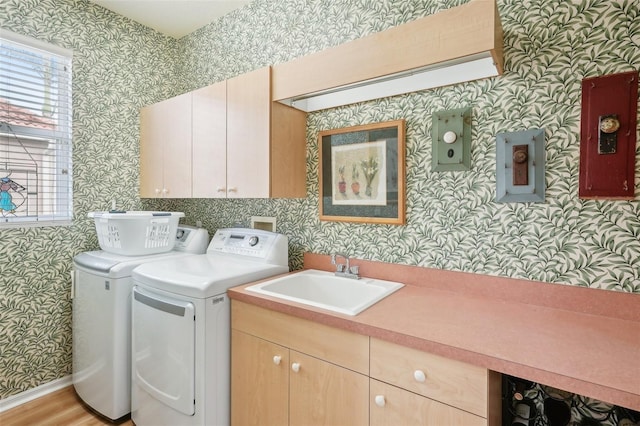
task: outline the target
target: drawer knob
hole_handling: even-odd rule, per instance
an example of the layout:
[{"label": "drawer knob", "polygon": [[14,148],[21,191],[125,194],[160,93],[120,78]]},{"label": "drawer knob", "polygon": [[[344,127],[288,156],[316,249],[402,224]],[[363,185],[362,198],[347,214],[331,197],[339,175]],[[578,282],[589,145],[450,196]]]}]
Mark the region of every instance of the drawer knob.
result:
[{"label": "drawer knob", "polygon": [[295,373],[299,372],[300,368],[300,363],[292,363],[291,368]]},{"label": "drawer knob", "polygon": [[425,382],[426,378],[426,377],[425,373],[421,370],[415,370],[414,373],[414,379],[419,382]]},{"label": "drawer knob", "polygon": [[281,361],[281,356],[277,355],[273,357],[273,363],[276,365],[280,365]]},{"label": "drawer knob", "polygon": [[385,399],[386,398],[382,395],[376,395],[374,399],[375,400],[375,404],[380,407],[384,407],[386,402]]}]

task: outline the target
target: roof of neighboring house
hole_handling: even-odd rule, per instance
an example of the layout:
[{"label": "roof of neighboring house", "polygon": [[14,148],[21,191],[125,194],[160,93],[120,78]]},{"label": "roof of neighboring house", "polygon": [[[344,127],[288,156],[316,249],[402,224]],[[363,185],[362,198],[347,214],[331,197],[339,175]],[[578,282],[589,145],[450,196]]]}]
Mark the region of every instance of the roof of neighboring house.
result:
[{"label": "roof of neighboring house", "polygon": [[49,117],[45,117],[36,114],[31,110],[13,105],[9,101],[0,98],[0,122],[5,122],[9,124],[24,126],[43,129],[52,130],[56,128],[55,121]]}]

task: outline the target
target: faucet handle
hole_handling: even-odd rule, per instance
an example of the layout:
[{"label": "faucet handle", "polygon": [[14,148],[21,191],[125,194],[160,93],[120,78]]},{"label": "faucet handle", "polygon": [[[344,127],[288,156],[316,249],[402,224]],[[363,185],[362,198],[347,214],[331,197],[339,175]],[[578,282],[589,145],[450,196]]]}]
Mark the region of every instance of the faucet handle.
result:
[{"label": "faucet handle", "polygon": [[339,273],[345,272],[345,266],[347,265],[341,264],[336,264],[336,272],[341,272]]},{"label": "faucet handle", "polygon": [[347,272],[350,272],[352,274],[356,275],[359,274],[359,267],[358,265],[354,265],[350,267],[350,271]]}]

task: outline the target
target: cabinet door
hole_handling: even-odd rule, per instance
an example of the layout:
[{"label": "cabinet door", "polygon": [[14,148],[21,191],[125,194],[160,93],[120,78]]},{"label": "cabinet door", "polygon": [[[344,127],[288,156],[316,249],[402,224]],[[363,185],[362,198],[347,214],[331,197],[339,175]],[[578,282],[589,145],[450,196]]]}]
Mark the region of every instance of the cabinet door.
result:
[{"label": "cabinet door", "polygon": [[164,118],[169,115],[169,103],[165,101],[150,105],[142,108],[140,112],[140,185],[139,190],[141,198],[154,198],[162,196],[163,182],[163,141],[162,137]]},{"label": "cabinet door", "polygon": [[[291,350],[290,361],[292,371],[290,375],[290,426],[303,425],[307,426],[320,425],[348,425],[353,426],[368,425],[368,394],[369,380],[366,376],[309,356]],[[266,421],[262,424],[271,424]]]},{"label": "cabinet door", "polygon": [[227,197],[232,198],[268,198],[270,194],[270,128],[271,110],[270,89],[271,67],[265,67],[227,80],[227,117],[228,121],[227,136]]},{"label": "cabinet door", "polygon": [[232,329],[231,344],[232,359],[231,364],[231,424],[237,426],[288,425],[289,349],[236,330]]},{"label": "cabinet door", "polygon": [[191,198],[192,180],[191,168],[192,148],[192,130],[191,123],[192,113],[191,109],[192,99],[191,92],[167,100],[170,104],[170,110],[163,123],[164,153],[163,157],[164,179],[164,198]]},{"label": "cabinet door", "polygon": [[191,124],[191,92],[145,107],[141,109],[140,124],[140,197],[145,198],[165,197],[170,198],[186,198],[191,196],[191,141],[192,137]]},{"label": "cabinet door", "polygon": [[413,393],[372,379],[371,384],[370,411],[370,426],[394,426],[398,425],[411,426],[439,426],[443,425],[452,426],[487,426],[487,419]]},{"label": "cabinet door", "polygon": [[192,197],[197,198],[226,198],[226,80],[218,83],[197,90],[192,93],[192,172],[193,179],[192,188]]}]

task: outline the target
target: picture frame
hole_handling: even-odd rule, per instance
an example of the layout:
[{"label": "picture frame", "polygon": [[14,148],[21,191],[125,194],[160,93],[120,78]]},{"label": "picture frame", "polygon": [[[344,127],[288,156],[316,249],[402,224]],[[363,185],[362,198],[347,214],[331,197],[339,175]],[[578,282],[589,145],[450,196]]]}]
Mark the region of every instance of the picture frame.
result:
[{"label": "picture frame", "polygon": [[318,134],[319,156],[319,215],[321,221],[333,221],[401,225],[406,224],[405,211],[405,119],[323,131]]}]

